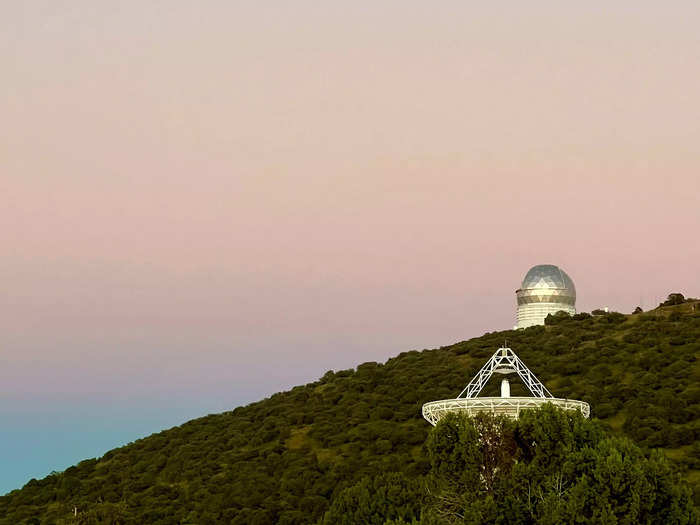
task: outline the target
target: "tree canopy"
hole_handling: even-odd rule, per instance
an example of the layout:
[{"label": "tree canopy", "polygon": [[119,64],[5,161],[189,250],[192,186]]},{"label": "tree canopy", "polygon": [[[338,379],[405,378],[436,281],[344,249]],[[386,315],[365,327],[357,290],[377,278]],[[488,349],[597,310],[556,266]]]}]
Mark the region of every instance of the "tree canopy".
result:
[{"label": "tree canopy", "polygon": [[422,524],[550,524],[577,523],[636,524],[642,523],[693,524],[697,522],[689,488],[682,484],[664,456],[656,451],[645,453],[629,439],[607,436],[600,425],[584,418],[576,411],[563,411],[547,404],[541,409],[524,411],[517,421],[481,414],[474,418],[450,413],[441,420],[429,437],[427,446],[432,467],[428,479],[431,496]]}]

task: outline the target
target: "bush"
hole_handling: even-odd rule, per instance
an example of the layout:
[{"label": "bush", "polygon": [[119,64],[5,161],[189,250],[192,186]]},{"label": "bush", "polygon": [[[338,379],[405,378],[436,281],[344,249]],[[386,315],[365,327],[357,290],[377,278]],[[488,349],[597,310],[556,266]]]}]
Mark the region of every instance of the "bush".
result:
[{"label": "bush", "polygon": [[685,298],[683,294],[679,293],[672,293],[668,295],[668,296],[666,301],[662,302],[659,306],[672,306],[679,305],[685,303]]},{"label": "bush", "polygon": [[554,314],[548,314],[544,321],[545,325],[555,325],[560,323],[571,319],[571,315],[564,311],[560,310]]}]

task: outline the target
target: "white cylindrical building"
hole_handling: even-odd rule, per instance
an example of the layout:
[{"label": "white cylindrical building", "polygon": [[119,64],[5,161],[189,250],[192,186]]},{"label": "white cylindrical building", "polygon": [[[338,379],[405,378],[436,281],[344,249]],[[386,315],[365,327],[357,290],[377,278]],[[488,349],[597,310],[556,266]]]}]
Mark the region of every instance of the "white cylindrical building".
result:
[{"label": "white cylindrical building", "polygon": [[517,301],[517,328],[524,328],[536,325],[543,325],[546,317],[559,311],[564,311],[572,315],[576,313],[575,307],[576,293],[574,283],[565,272],[555,265],[537,265],[530,269],[523,280],[521,288],[516,291]]},{"label": "white cylindrical building", "polygon": [[510,386],[509,382],[507,378],[504,378],[501,383],[501,397],[504,398],[509,398],[510,396]]}]

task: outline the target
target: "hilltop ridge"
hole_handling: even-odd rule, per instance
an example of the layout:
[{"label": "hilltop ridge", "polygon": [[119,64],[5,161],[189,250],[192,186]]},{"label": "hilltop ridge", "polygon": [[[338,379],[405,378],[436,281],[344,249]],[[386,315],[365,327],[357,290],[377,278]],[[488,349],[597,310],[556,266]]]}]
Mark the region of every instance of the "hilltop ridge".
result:
[{"label": "hilltop ridge", "polygon": [[[694,490],[696,505],[700,483],[700,365],[700,303],[692,301],[629,316],[617,313],[550,317],[547,325],[492,333],[433,350],[404,352],[382,364],[369,361],[349,370],[331,371],[318,380],[223,414],[205,416],[145,438],[40,480],[32,480],[22,488],[0,497],[0,524],[41,523],[72,523],[74,507],[87,523],[174,523],[297,524],[318,522],[339,493],[366,477],[393,471],[420,478],[429,469],[423,445],[431,426],[421,418],[420,407],[427,401],[454,397],[505,338],[555,396],[585,400],[591,404],[592,417],[598,418],[613,432],[630,437],[643,447],[664,449]],[[514,396],[526,393],[518,382],[512,386]],[[491,382],[483,395],[494,394],[499,386]]]}]

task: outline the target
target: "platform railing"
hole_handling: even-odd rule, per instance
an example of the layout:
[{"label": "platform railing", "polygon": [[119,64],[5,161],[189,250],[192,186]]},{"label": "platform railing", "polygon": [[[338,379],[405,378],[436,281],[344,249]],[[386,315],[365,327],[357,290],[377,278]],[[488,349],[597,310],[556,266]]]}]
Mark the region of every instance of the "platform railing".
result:
[{"label": "platform railing", "polygon": [[577,400],[554,398],[522,397],[482,397],[469,399],[461,398],[435,401],[424,404],[422,408],[423,417],[434,426],[446,414],[450,412],[464,413],[471,416],[481,412],[485,412],[517,418],[523,409],[537,409],[548,402],[564,410],[579,410],[586,419],[590,416],[590,407],[588,403]]}]

